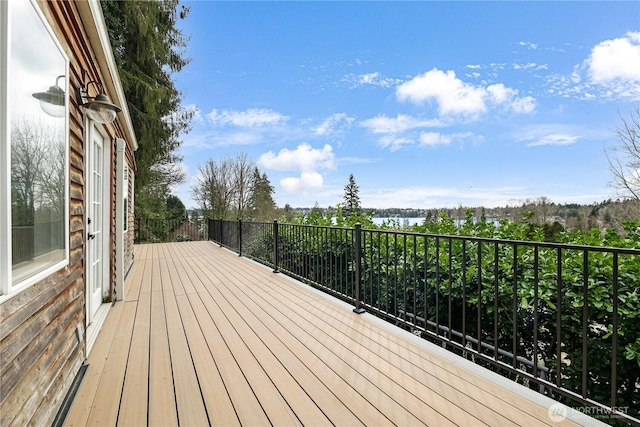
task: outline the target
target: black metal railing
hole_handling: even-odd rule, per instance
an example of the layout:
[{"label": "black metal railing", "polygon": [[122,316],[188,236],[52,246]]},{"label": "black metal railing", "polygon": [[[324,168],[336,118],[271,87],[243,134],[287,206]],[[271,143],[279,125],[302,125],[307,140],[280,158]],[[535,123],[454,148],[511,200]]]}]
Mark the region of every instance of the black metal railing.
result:
[{"label": "black metal railing", "polygon": [[180,219],[159,219],[135,218],[134,243],[138,244],[143,243],[153,243],[168,242],[191,241],[208,240],[208,229],[206,220]]},{"label": "black metal railing", "polygon": [[504,375],[520,381],[539,391],[593,414],[639,425],[640,397],[640,364],[629,355],[640,342],[640,250],[454,236],[422,234],[397,231],[330,227],[237,221],[209,220],[209,238],[226,247],[325,291],[354,305],[356,312],[368,311],[467,357]]},{"label": "black metal railing", "polygon": [[12,225],[11,231],[12,235],[12,266],[25,261],[30,261],[49,252],[64,248],[65,225],[64,220],[53,220],[51,221],[39,221],[32,223],[20,224]]}]

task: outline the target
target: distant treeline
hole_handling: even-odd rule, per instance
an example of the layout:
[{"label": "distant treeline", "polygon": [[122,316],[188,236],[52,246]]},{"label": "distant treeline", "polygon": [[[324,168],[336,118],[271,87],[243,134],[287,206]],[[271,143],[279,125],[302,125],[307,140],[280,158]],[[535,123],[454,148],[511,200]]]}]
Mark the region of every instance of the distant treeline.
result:
[{"label": "distant treeline", "polygon": [[[553,223],[557,222],[565,229],[587,231],[593,228],[612,228],[621,229],[623,222],[640,219],[640,203],[635,200],[615,200],[609,199],[598,203],[588,204],[570,204],[555,203],[547,197],[541,197],[537,199],[530,199],[502,207],[489,208],[481,207],[460,206],[456,208],[436,208],[430,209],[408,208],[390,208],[384,209],[362,208],[363,212],[368,216],[375,218],[424,218],[428,221],[437,221],[441,213],[445,213],[448,217],[461,220],[465,219],[467,212],[471,209],[474,213],[474,220],[497,220],[508,219],[514,222],[521,222],[526,217],[528,222],[535,222],[539,224]],[[312,208],[290,208],[289,213],[306,214],[317,211],[324,216],[327,209],[316,206]]]}]

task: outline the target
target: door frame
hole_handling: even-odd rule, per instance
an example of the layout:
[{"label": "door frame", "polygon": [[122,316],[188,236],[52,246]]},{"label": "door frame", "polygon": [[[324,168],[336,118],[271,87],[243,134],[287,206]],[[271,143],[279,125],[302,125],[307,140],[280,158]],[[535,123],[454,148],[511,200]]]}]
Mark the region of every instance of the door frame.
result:
[{"label": "door frame", "polygon": [[94,322],[98,310],[102,304],[102,300],[95,304],[92,298],[95,278],[91,268],[93,254],[89,246],[89,235],[94,226],[88,222],[93,214],[91,205],[93,198],[93,179],[92,175],[93,165],[94,143],[93,139],[96,134],[103,138],[102,157],[102,201],[101,244],[96,246],[102,261],[102,272],[101,276],[102,284],[102,295],[109,291],[110,284],[109,275],[111,265],[111,255],[109,249],[110,231],[109,227],[111,215],[111,200],[109,191],[111,180],[111,148],[110,139],[103,126],[95,121],[85,119],[85,191],[85,226],[84,230],[85,248],[85,270],[86,320],[85,325],[88,326]]}]

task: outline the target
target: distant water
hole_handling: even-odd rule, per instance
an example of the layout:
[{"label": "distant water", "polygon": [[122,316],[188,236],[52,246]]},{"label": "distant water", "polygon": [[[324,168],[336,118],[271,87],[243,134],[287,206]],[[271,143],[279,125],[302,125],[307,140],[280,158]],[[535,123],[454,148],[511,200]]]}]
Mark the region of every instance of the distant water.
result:
[{"label": "distant water", "polygon": [[405,218],[397,217],[399,218],[391,217],[387,217],[383,218],[379,217],[375,217],[371,219],[377,226],[381,226],[384,221],[390,222],[388,221],[392,220],[394,224],[397,223],[401,227],[409,227],[418,224],[422,224],[426,218],[422,217],[411,217]]},{"label": "distant water", "polygon": [[[377,226],[381,226],[384,221],[394,220],[401,227],[410,227],[417,224],[423,224],[426,218],[422,217],[411,217],[405,218],[397,217],[399,218],[391,217],[375,217],[371,219]],[[485,221],[492,222],[497,228],[500,224],[500,220],[491,218],[489,218]],[[465,221],[464,219],[454,219],[454,223],[458,226],[464,225]]]}]

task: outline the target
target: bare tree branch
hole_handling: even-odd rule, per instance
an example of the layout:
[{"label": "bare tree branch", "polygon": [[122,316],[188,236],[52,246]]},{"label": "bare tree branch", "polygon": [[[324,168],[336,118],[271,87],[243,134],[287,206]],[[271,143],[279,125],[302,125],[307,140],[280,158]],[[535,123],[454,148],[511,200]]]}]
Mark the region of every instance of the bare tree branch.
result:
[{"label": "bare tree branch", "polygon": [[618,141],[618,145],[604,150],[609,164],[609,167],[614,178],[614,185],[621,197],[626,198],[632,198],[640,202],[640,108],[636,108],[629,119],[622,118],[622,125],[617,128],[615,132]]}]

